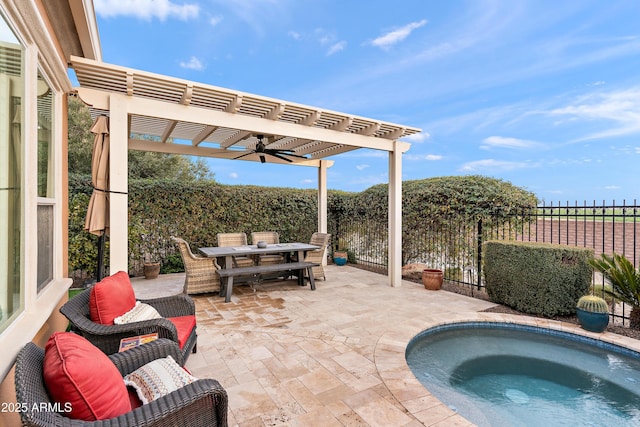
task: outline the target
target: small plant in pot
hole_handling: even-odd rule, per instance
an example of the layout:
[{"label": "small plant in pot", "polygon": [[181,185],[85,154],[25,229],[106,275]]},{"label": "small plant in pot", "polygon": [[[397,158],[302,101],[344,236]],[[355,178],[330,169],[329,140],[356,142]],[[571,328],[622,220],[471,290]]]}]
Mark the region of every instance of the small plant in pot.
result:
[{"label": "small plant in pot", "polygon": [[338,239],[337,248],[333,252],[333,260],[336,265],[341,266],[346,265],[349,259],[348,245],[345,240],[341,238],[342,239]]},{"label": "small plant in pot", "polygon": [[341,266],[345,265],[347,263],[348,259],[348,253],[347,249],[338,249],[333,251],[333,260],[336,265]]},{"label": "small plant in pot", "polygon": [[600,297],[592,295],[587,295],[580,298],[577,303],[576,310],[578,319],[582,328],[592,332],[603,332],[609,323],[609,307],[606,301]]},{"label": "small plant in pot", "polygon": [[143,267],[143,272],[146,279],[154,279],[158,277],[160,270],[160,262],[156,262],[155,260],[150,259],[150,257],[146,255]]}]

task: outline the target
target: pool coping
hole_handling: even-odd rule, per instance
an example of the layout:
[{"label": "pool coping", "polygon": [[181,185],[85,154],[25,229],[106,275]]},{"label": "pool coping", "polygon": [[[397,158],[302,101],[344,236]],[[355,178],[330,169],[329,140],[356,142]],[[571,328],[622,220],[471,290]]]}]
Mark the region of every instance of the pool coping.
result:
[{"label": "pool coping", "polygon": [[576,324],[528,316],[486,312],[467,312],[449,316],[446,320],[416,319],[412,322],[397,326],[383,334],[376,344],[374,351],[374,361],[378,372],[386,387],[410,414],[426,426],[470,426],[475,425],[454,411],[430,393],[417,379],[410,370],[405,358],[406,347],[412,339],[424,330],[439,326],[464,322],[497,322],[538,327],[565,332],[598,340],[640,352],[640,340],[607,332],[597,333],[586,331]]}]

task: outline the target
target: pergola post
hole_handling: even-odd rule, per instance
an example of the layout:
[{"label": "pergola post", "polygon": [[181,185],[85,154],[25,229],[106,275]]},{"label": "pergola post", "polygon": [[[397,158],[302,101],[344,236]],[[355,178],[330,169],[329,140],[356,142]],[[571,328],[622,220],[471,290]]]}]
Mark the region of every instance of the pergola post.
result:
[{"label": "pergola post", "polygon": [[409,144],[398,141],[395,141],[393,151],[389,151],[389,181],[388,202],[389,206],[388,213],[388,274],[390,286],[395,287],[401,286],[402,276],[401,272],[402,264],[402,153],[409,149]]},{"label": "pergola post", "polygon": [[328,210],[327,199],[327,168],[331,165],[326,161],[321,159],[318,171],[318,232],[327,233],[328,222],[327,215]]},{"label": "pergola post", "polygon": [[109,102],[110,116],[110,155],[109,176],[110,240],[110,275],[120,271],[128,271],[128,174],[128,123],[127,100],[126,95],[111,94]]}]

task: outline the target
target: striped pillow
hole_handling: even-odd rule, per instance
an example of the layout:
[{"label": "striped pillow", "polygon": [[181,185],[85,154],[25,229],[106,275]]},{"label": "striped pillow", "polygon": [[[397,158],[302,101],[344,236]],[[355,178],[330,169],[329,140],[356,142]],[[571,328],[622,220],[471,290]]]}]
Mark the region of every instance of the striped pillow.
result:
[{"label": "striped pillow", "polygon": [[120,316],[114,318],[114,324],[118,325],[136,322],[158,318],[162,317],[155,308],[145,303],[139,302],[141,301],[136,301],[135,306],[130,310],[124,314]]},{"label": "striped pillow", "polygon": [[146,364],[140,368],[124,377],[125,384],[134,388],[143,404],[146,404],[150,402],[185,386],[197,380],[183,368],[177,364],[171,356],[167,356],[166,358],[158,359]]}]

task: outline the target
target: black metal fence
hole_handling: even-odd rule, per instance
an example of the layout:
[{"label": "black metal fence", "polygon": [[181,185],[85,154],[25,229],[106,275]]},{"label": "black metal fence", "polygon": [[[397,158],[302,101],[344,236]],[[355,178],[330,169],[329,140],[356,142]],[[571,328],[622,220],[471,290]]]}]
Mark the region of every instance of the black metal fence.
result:
[{"label": "black metal fence", "polygon": [[[543,242],[591,248],[596,255],[617,253],[625,255],[637,269],[640,263],[640,207],[634,199],[633,203],[595,203],[545,203],[532,210],[506,213],[496,209],[493,214],[480,217],[457,217],[435,224],[425,216],[423,225],[406,227],[403,231],[403,264],[420,263],[444,270],[445,280],[478,289],[483,289],[482,266],[483,262],[482,243],[489,239],[496,239]],[[364,266],[383,270],[387,269],[387,247],[388,223],[351,218],[337,223],[330,221],[331,232],[335,236],[334,245],[341,244],[354,252],[358,263]],[[630,308],[622,304],[615,304],[612,314],[614,320],[624,321],[628,319]],[[594,276],[594,284],[604,284],[601,276]]]}]

